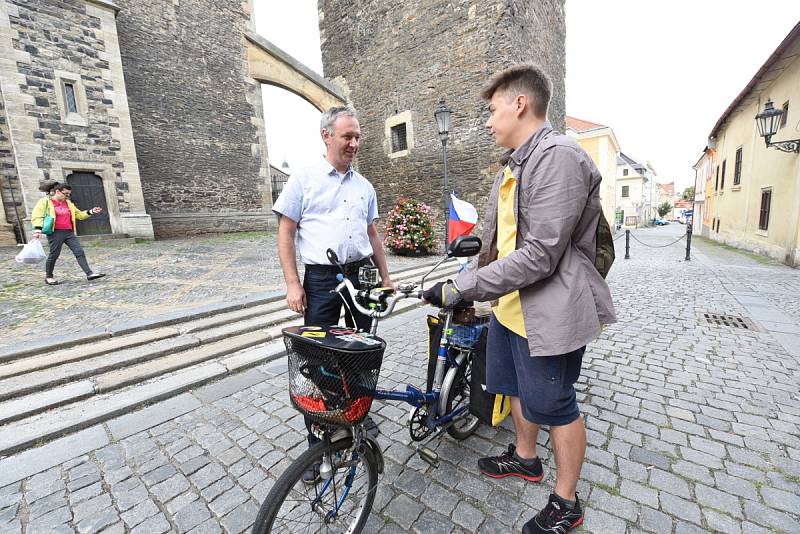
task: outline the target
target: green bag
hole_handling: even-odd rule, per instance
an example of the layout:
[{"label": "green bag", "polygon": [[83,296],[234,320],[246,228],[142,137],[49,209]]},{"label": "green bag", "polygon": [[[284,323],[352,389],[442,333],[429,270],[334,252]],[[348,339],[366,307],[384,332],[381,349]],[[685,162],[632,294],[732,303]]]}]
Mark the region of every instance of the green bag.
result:
[{"label": "green bag", "polygon": [[48,199],[47,202],[48,206],[46,208],[45,215],[43,221],[42,229],[41,230],[43,234],[48,235],[52,234],[54,230],[55,219],[50,213],[49,206],[50,208],[51,203]]}]

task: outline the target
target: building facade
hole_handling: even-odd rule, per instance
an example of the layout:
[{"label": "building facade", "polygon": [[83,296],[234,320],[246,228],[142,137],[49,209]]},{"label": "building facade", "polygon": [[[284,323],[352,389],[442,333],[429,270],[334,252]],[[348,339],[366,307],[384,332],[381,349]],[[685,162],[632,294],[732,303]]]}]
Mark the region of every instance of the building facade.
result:
[{"label": "building facade", "polygon": [[693,167],[695,171],[695,177],[694,184],[695,190],[692,222],[693,224],[692,232],[706,237],[709,235],[711,222],[708,215],[707,188],[710,183],[713,172],[714,163],[713,158],[713,149],[706,147],[698,160]]},{"label": "building facade", "polygon": [[[345,102],[340,90],[253,31],[252,1],[204,0],[189,2],[151,0],[0,0],[0,194],[5,221],[17,227],[17,235],[30,230],[30,212],[43,194],[37,189],[43,180],[53,179],[73,184],[73,198],[79,207],[101,205],[104,214],[78,226],[78,235],[114,233],[144,238],[181,236],[201,233],[267,229],[276,221],[271,213],[272,197],[260,84],[273,84],[298,94],[320,110]],[[0,244],[14,237],[8,224],[0,224]]]},{"label": "building facade", "polygon": [[620,146],[613,131],[610,127],[569,116],[566,116],[566,133],[576,138],[581,147],[589,154],[603,177],[600,193],[601,204],[606,218],[611,228],[615,228],[617,205],[616,190],[617,162],[620,151]]},{"label": "building facade", "polygon": [[523,62],[539,63],[555,83],[548,117],[556,129],[564,131],[565,24],[563,0],[532,2],[517,0],[494,0],[444,3],[432,0],[414,0],[391,3],[375,0],[321,0],[319,4],[322,56],[326,76],[340,86],[360,114],[363,139],[358,158],[358,169],[375,185],[382,214],[390,211],[402,195],[411,195],[432,205],[438,212],[436,231],[443,234],[445,222],[441,219],[445,203],[443,172],[443,150],[433,115],[443,97],[453,113],[448,143],[448,185],[460,198],[476,205],[481,215],[497,171],[500,152],[485,128],[489,108],[479,97],[479,89],[495,71]]},{"label": "building facade", "polygon": [[92,222],[100,233],[125,233],[136,237],[153,238],[151,218],[146,212],[119,47],[116,21],[117,5],[101,0],[72,2],[39,0],[0,0],[0,94],[2,98],[0,117],[0,183],[6,221],[30,229],[30,212],[43,194],[37,189],[41,181],[52,179],[74,185],[74,202],[82,207],[101,206],[105,211]]},{"label": "building facade", "polygon": [[780,127],[771,142],[800,138],[800,27],[798,23],[744,89],[724,112],[711,131],[709,142],[715,152],[711,184],[706,193],[713,200],[707,208],[711,223],[709,234],[712,239],[774,258],[793,266],[800,266],[800,155],[796,152],[786,152],[765,146],[765,141],[759,134],[754,117],[763,110],[766,102],[772,100],[776,108],[783,110]]},{"label": "building facade", "polygon": [[647,226],[657,214],[656,204],[657,200],[656,191],[655,172],[648,163],[640,163],[620,151],[617,161],[616,188],[617,224],[625,227],[632,228]]}]

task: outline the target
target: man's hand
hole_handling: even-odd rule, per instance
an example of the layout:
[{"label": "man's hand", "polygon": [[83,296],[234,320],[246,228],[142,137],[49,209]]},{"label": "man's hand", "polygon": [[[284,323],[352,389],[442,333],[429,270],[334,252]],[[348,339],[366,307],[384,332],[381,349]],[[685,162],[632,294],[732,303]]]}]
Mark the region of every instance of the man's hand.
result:
[{"label": "man's hand", "polygon": [[387,288],[391,288],[393,292],[396,292],[396,286],[388,276],[386,277],[381,279],[381,287]]},{"label": "man's hand", "polygon": [[440,308],[447,308],[453,306],[462,300],[462,298],[454,283],[448,280],[447,282],[440,282],[423,292],[423,300]]},{"label": "man's hand", "polygon": [[301,284],[296,283],[288,286],[287,289],[287,295],[286,299],[289,309],[299,314],[303,315],[307,306],[306,295],[304,290]]}]

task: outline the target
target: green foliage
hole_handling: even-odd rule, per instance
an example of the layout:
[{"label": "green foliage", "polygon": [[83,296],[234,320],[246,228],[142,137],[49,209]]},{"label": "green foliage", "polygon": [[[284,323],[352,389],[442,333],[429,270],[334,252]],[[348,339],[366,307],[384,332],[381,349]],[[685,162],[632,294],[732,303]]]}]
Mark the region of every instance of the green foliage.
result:
[{"label": "green foliage", "polygon": [[658,212],[660,217],[664,217],[666,215],[673,209],[673,205],[668,201],[663,202],[658,208]]},{"label": "green foliage", "polygon": [[682,192],[681,198],[684,200],[693,200],[695,195],[695,186],[691,186],[686,189]]},{"label": "green foliage", "polygon": [[402,196],[397,205],[388,215],[386,233],[384,240],[384,245],[396,254],[408,254],[429,253],[434,247],[433,224],[430,206],[422,202]]}]

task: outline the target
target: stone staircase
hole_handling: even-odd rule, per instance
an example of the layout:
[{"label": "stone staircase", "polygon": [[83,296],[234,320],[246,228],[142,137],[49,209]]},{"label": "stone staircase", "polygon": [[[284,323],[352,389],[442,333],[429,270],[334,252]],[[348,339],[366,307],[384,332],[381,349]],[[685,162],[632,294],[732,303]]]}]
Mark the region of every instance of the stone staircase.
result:
[{"label": "stone staircase", "polygon": [[[303,322],[298,316],[286,308],[284,294],[276,294],[270,297],[201,313],[190,313],[136,326],[102,331],[95,330],[52,344],[21,346],[0,353],[0,457],[84,428],[134,410],[146,404],[170,397],[200,385],[280,357],[285,351],[281,335],[281,328]],[[393,273],[395,283],[406,280],[417,281],[431,268],[431,264]],[[429,282],[447,279],[458,270],[457,262],[447,261],[429,277]],[[398,304],[395,314],[420,305],[416,299],[407,299]]]}]

